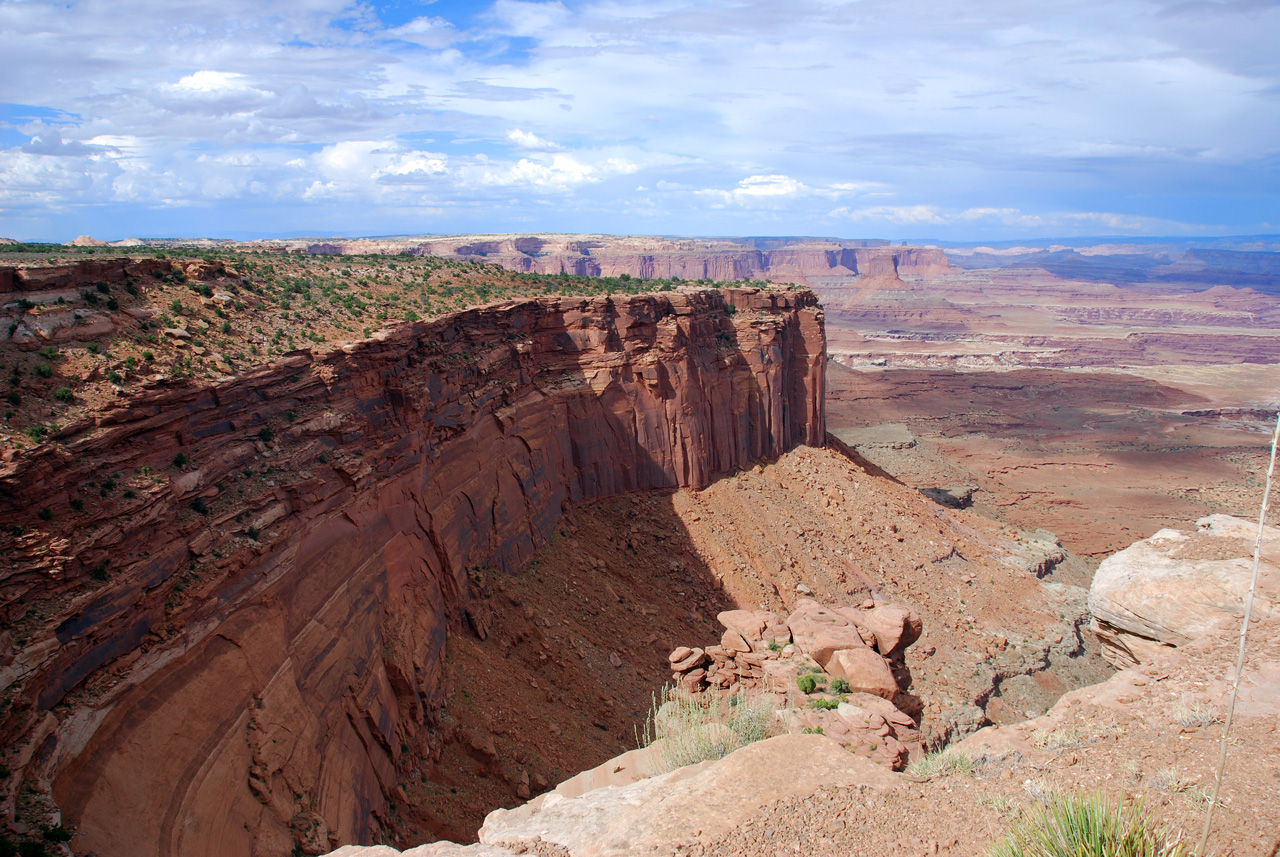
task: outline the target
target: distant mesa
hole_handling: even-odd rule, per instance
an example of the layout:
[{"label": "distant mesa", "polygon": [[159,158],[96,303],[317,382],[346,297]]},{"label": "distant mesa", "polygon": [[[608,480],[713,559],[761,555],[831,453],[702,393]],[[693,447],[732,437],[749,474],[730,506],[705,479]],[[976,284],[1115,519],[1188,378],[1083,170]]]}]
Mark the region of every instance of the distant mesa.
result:
[{"label": "distant mesa", "polygon": [[952,272],[946,253],[935,247],[892,247],[888,242],[823,238],[669,238],[658,236],[515,234],[344,239],[340,238],[250,242],[250,246],[270,251],[324,255],[405,253],[482,261],[523,273],[616,277],[624,275],[639,278],[727,281],[755,279],[812,286],[846,286],[854,282],[878,289],[907,290],[912,282]]}]

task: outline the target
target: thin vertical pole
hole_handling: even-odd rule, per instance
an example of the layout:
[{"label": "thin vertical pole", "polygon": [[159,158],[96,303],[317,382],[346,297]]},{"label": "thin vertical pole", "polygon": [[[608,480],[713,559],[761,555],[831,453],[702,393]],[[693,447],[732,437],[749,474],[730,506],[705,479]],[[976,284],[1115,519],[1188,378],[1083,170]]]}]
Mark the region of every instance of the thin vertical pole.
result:
[{"label": "thin vertical pole", "polygon": [[1232,725],[1245,659],[1247,637],[1255,591],[1259,574],[1261,548],[1268,509],[1270,492],[1276,459],[1277,444],[1280,440],[1280,412],[1278,412],[1276,425],[1271,443],[1270,460],[1259,517],[1257,534],[1254,547],[1252,574],[1245,601],[1236,666],[1221,740],[1213,793],[1207,808],[1200,838],[1195,853],[1203,857],[1208,840],[1214,811],[1220,793],[1227,754],[1228,740]]}]

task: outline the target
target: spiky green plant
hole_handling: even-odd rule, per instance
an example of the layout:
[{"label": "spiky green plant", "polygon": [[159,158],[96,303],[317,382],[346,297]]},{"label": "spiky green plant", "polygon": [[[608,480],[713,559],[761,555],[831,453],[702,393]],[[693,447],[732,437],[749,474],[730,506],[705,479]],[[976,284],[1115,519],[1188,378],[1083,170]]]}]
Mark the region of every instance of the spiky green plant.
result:
[{"label": "spiky green plant", "polygon": [[1140,800],[1128,805],[1109,800],[1100,793],[1053,795],[1046,805],[1035,810],[986,852],[986,857],[1191,857],[1192,851],[1165,828],[1154,825]]}]

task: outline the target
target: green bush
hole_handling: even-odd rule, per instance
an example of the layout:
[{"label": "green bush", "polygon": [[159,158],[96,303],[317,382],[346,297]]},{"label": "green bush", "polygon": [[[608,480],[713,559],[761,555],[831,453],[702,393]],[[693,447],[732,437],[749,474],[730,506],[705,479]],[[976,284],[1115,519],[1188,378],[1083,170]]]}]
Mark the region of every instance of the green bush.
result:
[{"label": "green bush", "polygon": [[819,698],[811,701],[810,704],[812,708],[822,710],[834,710],[839,708],[840,701],[836,699]]},{"label": "green bush", "polygon": [[58,825],[50,827],[43,828],[43,838],[47,841],[58,843],[70,842],[74,835],[59,823]]},{"label": "green bush", "polygon": [[1128,806],[1112,802],[1099,793],[1052,796],[1047,805],[1039,808],[1009,832],[986,852],[987,857],[1191,857],[1192,852],[1165,828],[1154,826],[1140,800]]},{"label": "green bush", "polygon": [[71,402],[74,398],[72,390],[67,387],[62,387],[55,390],[54,395],[55,399],[62,402]]},{"label": "green bush", "polygon": [[830,685],[830,692],[837,694],[846,694],[851,692],[851,687],[847,680],[843,678],[834,678]]}]

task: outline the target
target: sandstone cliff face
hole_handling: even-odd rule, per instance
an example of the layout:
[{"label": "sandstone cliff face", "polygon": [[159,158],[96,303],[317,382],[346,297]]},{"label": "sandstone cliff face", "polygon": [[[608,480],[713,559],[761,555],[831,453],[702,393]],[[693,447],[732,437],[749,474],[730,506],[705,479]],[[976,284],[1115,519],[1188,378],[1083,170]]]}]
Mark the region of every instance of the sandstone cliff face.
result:
[{"label": "sandstone cliff face", "polygon": [[[824,320],[812,293],[731,289],[608,299],[543,299],[496,306],[411,325],[319,358],[302,351],[223,384],[152,388],[94,422],[64,429],[59,447],[43,447],[0,470],[0,514],[25,520],[41,506],[60,510],[52,522],[6,538],[7,572],[0,586],[6,653],[0,675],[12,702],[0,727],[13,771],[3,798],[10,814],[21,782],[49,792],[77,830],[76,851],[139,855],[287,854],[295,842],[371,842],[388,814],[403,742],[428,726],[445,691],[440,682],[447,628],[486,632],[488,617],[468,593],[469,568],[520,569],[571,503],[622,491],[706,485],[713,475],[801,443],[821,445],[824,433]],[[73,498],[84,504],[81,515],[62,514]]]},{"label": "sandstone cliff face", "polygon": [[943,275],[952,271],[945,252],[937,248],[847,246],[848,242],[812,240],[766,249],[730,240],[674,240],[651,237],[576,236],[464,236],[438,239],[359,239],[351,241],[289,245],[291,249],[319,254],[397,252],[479,260],[522,272],[614,277],[626,274],[632,277],[724,281],[759,279],[813,284],[847,281],[861,276],[881,280],[917,279]]}]

